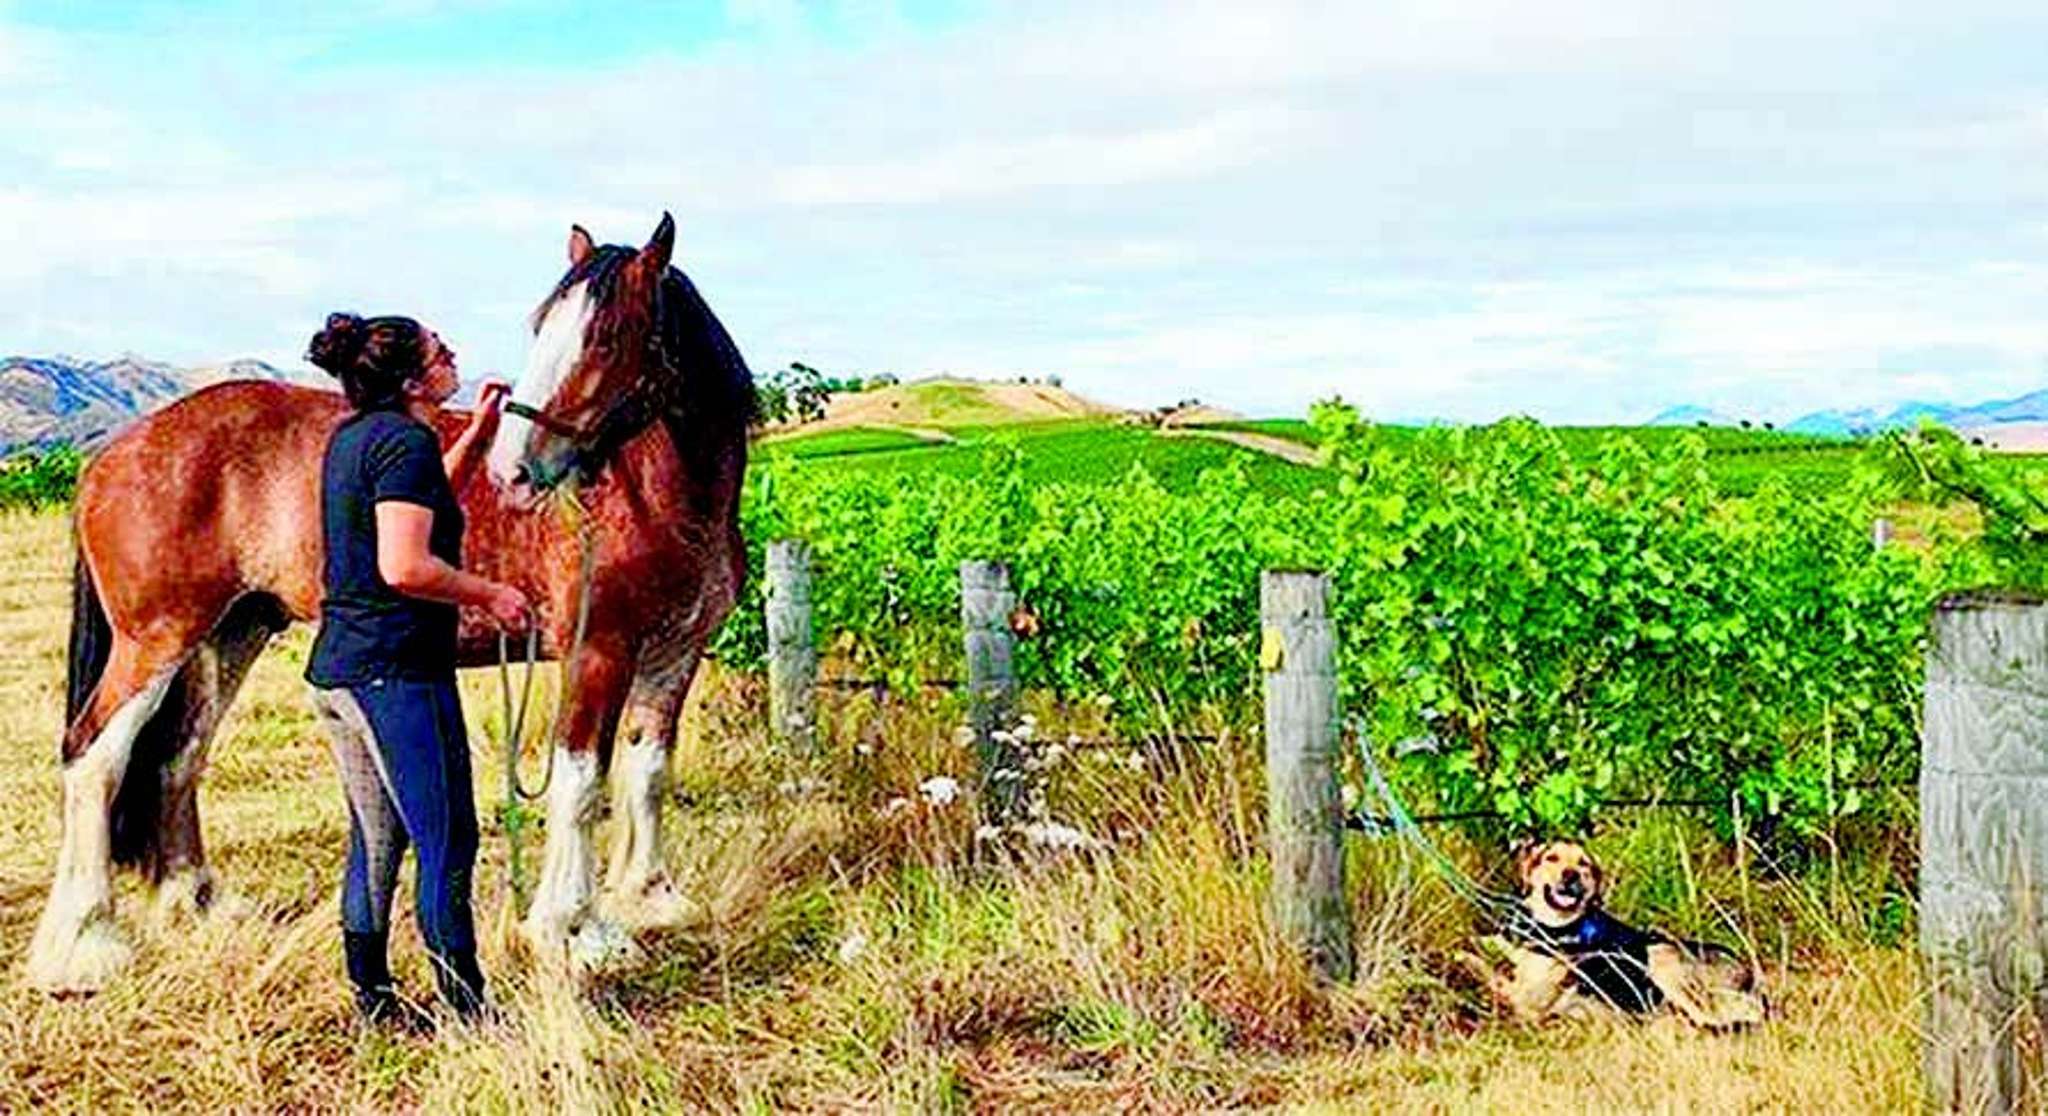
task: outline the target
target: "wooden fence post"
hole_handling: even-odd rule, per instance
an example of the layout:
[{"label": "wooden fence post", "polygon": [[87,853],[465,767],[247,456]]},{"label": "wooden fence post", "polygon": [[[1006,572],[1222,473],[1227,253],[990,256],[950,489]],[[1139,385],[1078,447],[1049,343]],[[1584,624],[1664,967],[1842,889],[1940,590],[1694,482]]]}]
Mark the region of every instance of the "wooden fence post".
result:
[{"label": "wooden fence post", "polygon": [[815,697],[817,682],[817,656],[812,627],[809,547],[800,540],[771,541],[767,554],[766,613],[769,660],[769,712],[773,740],[807,754],[816,748]]},{"label": "wooden fence post", "polygon": [[2040,1102],[2048,1082],[2028,1040],[2048,1009],[2041,902],[2048,877],[2048,604],[2007,595],[1961,594],[1943,601],[1935,611],[1927,665],[1921,781],[1920,938],[1929,991],[1922,1055],[1931,1105],[1939,1110],[2006,1113]]},{"label": "wooden fence post", "polygon": [[1009,732],[1015,728],[1015,688],[1012,664],[1012,633],[1008,625],[1014,602],[1006,564],[968,560],[960,565],[962,626],[964,633],[970,716],[979,765],[979,789],[986,819],[998,825],[1016,821],[1022,781],[1022,757],[1014,742],[996,740],[996,732]]},{"label": "wooden fence post", "polygon": [[1344,862],[1344,835],[1336,773],[1337,720],[1334,630],[1327,613],[1329,578],[1314,572],[1268,571],[1261,575],[1261,665],[1264,677],[1268,826],[1272,873],[1272,911],[1287,937],[1307,952],[1320,973],[1331,980],[1348,980],[1354,973],[1354,954]]}]

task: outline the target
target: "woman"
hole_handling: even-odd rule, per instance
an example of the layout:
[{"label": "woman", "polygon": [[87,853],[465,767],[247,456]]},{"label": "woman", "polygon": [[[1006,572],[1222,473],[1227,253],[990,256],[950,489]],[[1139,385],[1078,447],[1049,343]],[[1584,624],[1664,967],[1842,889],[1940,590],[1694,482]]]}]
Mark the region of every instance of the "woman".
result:
[{"label": "woman", "polygon": [[323,461],[321,517],[325,554],[321,624],[306,671],[320,713],[329,726],[351,812],[351,837],[343,894],[344,952],[358,1007],[367,1022],[405,1021],[387,963],[389,913],[399,862],[409,840],[418,856],[417,922],[447,1004],[466,1017],[482,1009],[484,981],[476,962],[470,883],[478,841],[468,749],[454,672],[458,604],[479,607],[508,629],[525,623],[529,604],[517,589],[460,570],[463,517],[454,494],[475,470],[495,431],[506,386],[487,384],[472,422],[443,456],[429,420],[457,386],[454,354],[414,319],[335,313],[309,344],[308,359],[337,378],[355,411],[333,433]]}]

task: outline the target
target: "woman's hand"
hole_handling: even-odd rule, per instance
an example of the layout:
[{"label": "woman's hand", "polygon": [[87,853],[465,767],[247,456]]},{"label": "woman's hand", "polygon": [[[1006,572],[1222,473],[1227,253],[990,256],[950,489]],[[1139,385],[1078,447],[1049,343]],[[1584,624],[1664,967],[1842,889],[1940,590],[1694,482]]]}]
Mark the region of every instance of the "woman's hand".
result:
[{"label": "woman's hand", "polygon": [[522,630],[530,620],[531,610],[527,597],[518,589],[505,583],[491,583],[491,589],[485,603],[485,609],[503,629],[510,631]]},{"label": "woman's hand", "polygon": [[495,416],[501,412],[504,401],[510,396],[511,386],[503,380],[490,379],[482,382],[480,386],[476,414],[478,419],[487,414]]},{"label": "woman's hand", "polygon": [[443,454],[443,464],[452,486],[458,492],[462,491],[492,442],[502,419],[503,405],[510,392],[510,386],[500,380],[486,380],[481,384],[477,404],[466,427]]}]

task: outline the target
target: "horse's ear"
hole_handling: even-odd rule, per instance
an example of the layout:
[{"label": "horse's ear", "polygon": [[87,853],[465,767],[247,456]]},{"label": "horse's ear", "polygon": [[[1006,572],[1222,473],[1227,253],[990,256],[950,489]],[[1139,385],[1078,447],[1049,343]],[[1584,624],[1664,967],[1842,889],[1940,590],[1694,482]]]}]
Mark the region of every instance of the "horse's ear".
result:
[{"label": "horse's ear", "polygon": [[594,241],[590,233],[580,225],[572,224],[567,243],[567,254],[571,267],[579,267],[592,255],[595,249]]},{"label": "horse's ear", "polygon": [[651,238],[641,252],[641,260],[658,273],[669,266],[673,253],[675,234],[675,226],[672,216],[665,211]]}]

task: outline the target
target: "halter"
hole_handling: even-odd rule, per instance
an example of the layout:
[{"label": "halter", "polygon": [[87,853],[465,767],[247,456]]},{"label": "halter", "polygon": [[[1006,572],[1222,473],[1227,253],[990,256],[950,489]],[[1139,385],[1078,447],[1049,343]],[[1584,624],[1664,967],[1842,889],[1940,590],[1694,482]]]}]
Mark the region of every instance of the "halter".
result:
[{"label": "halter", "polygon": [[539,407],[507,399],[502,405],[504,411],[527,420],[570,443],[573,449],[561,466],[547,470],[533,459],[521,460],[518,474],[536,491],[549,491],[574,474],[582,484],[592,481],[613,453],[675,407],[681,379],[660,341],[664,306],[663,284],[656,283],[651,320],[638,379],[586,429]]}]

